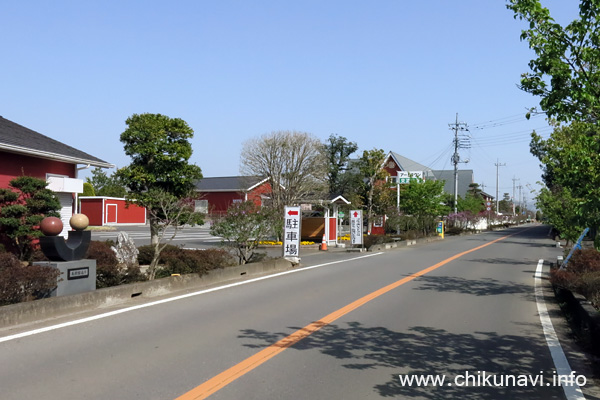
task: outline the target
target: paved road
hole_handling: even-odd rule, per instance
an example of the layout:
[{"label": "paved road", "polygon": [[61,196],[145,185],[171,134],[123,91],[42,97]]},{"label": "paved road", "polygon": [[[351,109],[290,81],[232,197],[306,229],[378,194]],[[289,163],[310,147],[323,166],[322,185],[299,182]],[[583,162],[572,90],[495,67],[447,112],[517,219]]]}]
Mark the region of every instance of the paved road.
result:
[{"label": "paved road", "polygon": [[[563,389],[552,385],[556,369],[542,329],[534,288],[534,276],[539,259],[554,260],[559,251],[546,236],[547,228],[537,226],[457,238],[384,253],[308,255],[303,261],[313,268],[157,304],[55,330],[5,341],[0,338],[0,385],[3,399],[176,399],[202,398],[209,392],[216,399],[378,399],[382,398],[471,399],[563,399]],[[491,387],[485,374],[539,377],[538,385]],[[441,375],[447,379],[442,386],[402,386],[399,376]],[[472,376],[471,387],[459,386]]]},{"label": "paved road", "polygon": [[[178,232],[172,242],[173,244],[191,248],[202,248],[218,246],[222,243],[222,238],[211,235],[208,227],[186,227]],[[92,231],[92,240],[97,240],[102,241],[110,239],[116,241],[118,232],[127,232],[129,237],[133,239],[137,246],[145,245],[150,243],[150,235],[149,226],[145,225],[139,226],[121,226],[109,231]],[[170,238],[172,234],[170,229],[164,239]]]}]

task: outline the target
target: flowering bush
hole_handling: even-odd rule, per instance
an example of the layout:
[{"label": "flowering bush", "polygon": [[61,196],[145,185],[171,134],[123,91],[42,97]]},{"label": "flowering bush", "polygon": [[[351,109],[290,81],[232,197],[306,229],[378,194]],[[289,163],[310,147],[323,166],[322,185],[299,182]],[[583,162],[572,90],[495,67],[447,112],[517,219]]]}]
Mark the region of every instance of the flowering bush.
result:
[{"label": "flowering bush", "polygon": [[461,211],[461,212],[449,214],[447,218],[447,223],[449,228],[451,227],[455,228],[464,229],[474,229],[476,224],[483,217],[480,215],[476,215],[469,211]]}]

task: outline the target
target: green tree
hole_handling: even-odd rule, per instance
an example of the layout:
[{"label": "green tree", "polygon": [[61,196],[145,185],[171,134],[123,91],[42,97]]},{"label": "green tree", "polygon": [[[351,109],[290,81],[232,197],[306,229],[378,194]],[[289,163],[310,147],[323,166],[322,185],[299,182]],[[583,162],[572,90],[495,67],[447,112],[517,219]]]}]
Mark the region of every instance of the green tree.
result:
[{"label": "green tree", "polygon": [[529,28],[522,31],[521,40],[527,40],[530,47],[538,57],[530,61],[529,65],[531,72],[522,75],[520,85],[522,90],[541,97],[540,107],[551,118],[564,122],[576,120],[581,121],[596,122],[600,116],[600,70],[599,66],[600,56],[600,0],[580,0],[579,17],[564,27],[559,24],[552,18],[548,9],[542,6],[540,0],[511,0],[506,7],[514,12],[514,17],[529,22]]},{"label": "green tree", "polygon": [[358,147],[356,143],[349,141],[345,137],[331,134],[324,146],[325,152],[328,162],[328,173],[329,193],[337,195],[343,195],[348,192],[352,191],[353,187],[352,183],[357,181],[353,178],[357,175],[349,170],[349,157],[357,151]]},{"label": "green tree", "polygon": [[228,243],[235,248],[238,258],[240,264],[245,264],[251,259],[260,241],[265,239],[269,235],[273,233],[273,221],[275,217],[275,210],[268,208],[260,208],[250,201],[231,205],[225,216],[215,222],[211,227],[211,234],[222,237]]},{"label": "green tree", "polygon": [[569,189],[557,186],[551,188],[543,187],[536,198],[536,205],[541,211],[546,221],[558,231],[561,236],[568,241],[575,242],[586,225],[582,220],[581,211],[577,204],[577,200],[572,197]]},{"label": "green tree", "polygon": [[45,217],[52,216],[59,217],[60,203],[54,192],[46,188],[47,182],[41,179],[28,176],[22,176],[10,180],[8,189],[0,189],[0,236],[18,256],[20,260],[30,261],[33,251],[32,242],[43,235],[39,228],[40,223]]},{"label": "green tree", "polygon": [[457,210],[460,212],[468,212],[475,216],[481,212],[485,210],[484,199],[482,195],[482,191],[477,183],[471,183],[467,192],[464,199],[459,195],[457,205]]},{"label": "green tree", "polygon": [[440,216],[447,215],[450,210],[443,202],[445,197],[444,192],[444,181],[428,180],[420,182],[412,180],[402,192],[400,203],[403,214],[412,216],[415,220],[418,229],[422,230],[423,234],[427,235],[434,231],[436,227],[436,221]]},{"label": "green tree", "polygon": [[485,210],[485,207],[483,203],[483,197],[474,195],[471,193],[467,193],[464,199],[459,196],[458,198],[457,209],[459,212],[463,212],[467,211],[474,215],[476,215]]},{"label": "green tree", "polygon": [[[131,164],[117,171],[117,176],[129,190],[127,198],[148,210],[151,239],[151,245],[155,248],[154,257],[149,268],[149,278],[153,278],[160,257],[160,253],[165,246],[160,243],[166,236],[167,227],[177,228],[187,223],[193,224],[201,222],[200,216],[187,209],[181,210],[182,203],[193,196],[194,181],[202,178],[201,170],[198,166],[188,163],[193,151],[189,140],[193,137],[193,131],[184,120],[157,114],[134,114],[126,120],[127,128],[121,135],[120,139],[124,146],[125,153],[131,157]],[[174,229],[171,239],[178,232]]]},{"label": "green tree", "polygon": [[498,202],[498,208],[499,208],[498,212],[504,214],[512,214],[512,203],[511,198],[509,193],[504,193],[503,195],[503,199]]},{"label": "green tree", "polygon": [[83,193],[80,193],[79,196],[82,197],[88,197],[95,196],[95,191],[93,185],[88,182],[84,182],[83,185]]},{"label": "green tree", "polygon": [[368,232],[371,232],[376,205],[375,203],[376,197],[377,185],[384,181],[388,175],[387,171],[382,168],[387,154],[382,149],[364,150],[362,156],[358,161],[357,165],[360,172],[360,175],[363,180],[363,188],[362,193],[363,203],[366,207],[366,212]]},{"label": "green tree", "polygon": [[92,185],[96,196],[116,197],[121,198],[126,197],[126,189],[117,172],[115,172],[109,176],[102,168],[95,168],[92,172],[92,177],[87,177],[86,182]]},{"label": "green tree", "polygon": [[[538,195],[538,202],[545,205],[554,204],[548,198],[551,194],[559,197],[555,200],[562,205],[562,211],[573,222],[572,218],[576,219],[577,227],[600,227],[600,127],[595,124],[579,122],[574,122],[568,126],[556,127],[549,139],[544,140],[535,134],[532,143],[532,153],[540,159],[544,169],[543,176],[547,189],[542,200]],[[548,220],[557,221],[557,216],[551,217],[550,211],[542,209]],[[557,207],[556,212],[562,212]]]}]

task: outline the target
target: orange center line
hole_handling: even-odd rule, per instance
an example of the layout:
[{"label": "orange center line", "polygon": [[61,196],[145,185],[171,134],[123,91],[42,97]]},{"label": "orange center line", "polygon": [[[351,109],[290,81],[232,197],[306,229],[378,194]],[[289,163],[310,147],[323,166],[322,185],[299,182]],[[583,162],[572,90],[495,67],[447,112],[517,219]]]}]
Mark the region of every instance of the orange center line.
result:
[{"label": "orange center line", "polygon": [[197,400],[204,399],[223,388],[233,381],[249,372],[295,344],[345,315],[378,297],[402,285],[428,273],[454,260],[472,252],[476,251],[514,235],[515,234],[502,237],[474,248],[457,254],[429,267],[415,273],[366,295],[359,299],[302,328],[233,366],[179,397],[174,400]]}]

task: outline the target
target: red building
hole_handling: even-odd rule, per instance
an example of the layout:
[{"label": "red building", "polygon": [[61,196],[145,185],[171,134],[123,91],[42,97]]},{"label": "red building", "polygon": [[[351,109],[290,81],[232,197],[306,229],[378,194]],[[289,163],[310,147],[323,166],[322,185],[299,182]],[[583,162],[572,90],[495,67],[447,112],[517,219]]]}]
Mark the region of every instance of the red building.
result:
[{"label": "red building", "polygon": [[138,225],[146,223],[146,209],[135,204],[128,204],[124,198],[119,198],[94,196],[88,197],[80,197],[80,209],[82,213],[88,216],[91,226],[120,225]]},{"label": "red building", "polygon": [[105,168],[113,168],[114,165],[15,123],[4,118],[0,117],[0,188],[8,188],[10,180],[21,175],[31,176],[47,180],[49,184],[48,188],[56,192],[61,204],[61,218],[65,227],[63,232],[64,236],[69,229],[69,220],[75,210],[76,196],[83,191],[83,180],[78,179],[78,166],[82,164],[86,168],[91,166]]},{"label": "red building", "polygon": [[262,206],[264,201],[270,198],[271,194],[271,185],[267,178],[254,176],[235,176],[231,177],[216,177],[202,178],[196,185],[196,191],[200,194],[200,199],[196,201],[196,211],[207,213],[224,214],[232,204],[247,201],[252,201],[258,206]]}]

